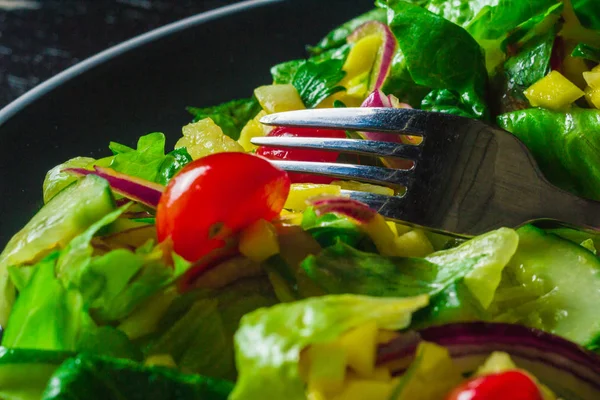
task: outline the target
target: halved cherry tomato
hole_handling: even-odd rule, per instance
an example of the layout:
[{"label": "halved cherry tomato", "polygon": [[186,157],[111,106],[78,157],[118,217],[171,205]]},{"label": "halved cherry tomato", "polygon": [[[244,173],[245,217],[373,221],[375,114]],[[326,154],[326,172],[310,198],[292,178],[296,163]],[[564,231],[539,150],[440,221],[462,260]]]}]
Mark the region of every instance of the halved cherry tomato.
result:
[{"label": "halved cherry tomato", "polygon": [[[255,153],[268,159],[279,160],[302,161],[327,162],[335,162],[340,154],[336,152],[317,150],[287,149],[260,146]],[[345,132],[341,130],[330,130],[310,128],[301,128],[279,127],[271,131],[267,136],[282,137],[309,137],[332,138],[346,138]],[[290,173],[291,182],[296,183],[331,183],[334,179],[310,174]]]},{"label": "halved cherry tomato", "polygon": [[457,387],[445,400],[543,400],[542,394],[534,381],[528,376],[522,372],[513,370],[505,372],[478,377],[470,380]]},{"label": "halved cherry tomato", "polygon": [[274,166],[263,158],[248,154],[234,152],[213,154],[194,161],[183,168],[169,183],[161,198],[157,209],[156,222],[158,239],[162,242],[169,239],[176,253],[190,261],[196,261],[213,250],[224,247],[227,237],[260,219],[271,220],[281,212],[289,192],[290,182],[286,172]]}]

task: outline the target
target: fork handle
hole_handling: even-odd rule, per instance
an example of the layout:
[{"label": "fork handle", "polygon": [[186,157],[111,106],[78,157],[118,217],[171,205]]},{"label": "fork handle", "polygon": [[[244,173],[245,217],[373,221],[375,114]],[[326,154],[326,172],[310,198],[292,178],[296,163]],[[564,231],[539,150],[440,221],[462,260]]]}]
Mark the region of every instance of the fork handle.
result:
[{"label": "fork handle", "polygon": [[552,190],[548,192],[548,196],[544,196],[544,206],[540,216],[550,217],[578,228],[584,228],[592,230],[596,233],[600,233],[600,202],[582,198],[565,191],[552,186]]}]

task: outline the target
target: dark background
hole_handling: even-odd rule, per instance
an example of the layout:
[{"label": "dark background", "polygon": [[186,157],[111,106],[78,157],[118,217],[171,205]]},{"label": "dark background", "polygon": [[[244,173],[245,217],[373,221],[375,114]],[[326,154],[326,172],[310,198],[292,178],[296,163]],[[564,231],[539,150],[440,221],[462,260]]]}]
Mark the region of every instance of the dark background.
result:
[{"label": "dark background", "polygon": [[0,108],[44,80],[58,73],[72,65],[108,47],[155,28],[191,15],[236,2],[236,0],[0,0]]}]

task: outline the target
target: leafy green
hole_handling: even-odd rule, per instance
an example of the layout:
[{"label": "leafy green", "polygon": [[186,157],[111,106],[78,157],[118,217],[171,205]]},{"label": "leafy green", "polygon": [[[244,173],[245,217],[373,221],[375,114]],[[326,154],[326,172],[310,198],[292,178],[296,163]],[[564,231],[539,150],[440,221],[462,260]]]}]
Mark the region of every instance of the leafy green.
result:
[{"label": "leafy green", "polygon": [[119,360],[82,354],[64,362],[52,376],[41,400],[92,400],[99,399],[142,400],[226,400],[232,388],[231,382],[194,375],[183,374],[173,369],[161,367],[147,367],[140,364],[126,360]]},{"label": "leafy green", "polygon": [[[443,18],[415,5],[400,0],[389,5],[389,25],[398,42],[400,56],[395,57],[394,64],[404,65],[414,83],[421,86],[452,91],[464,106],[468,106],[469,114],[478,118],[486,118],[488,110],[484,100],[487,75],[483,56],[478,44],[465,30]],[[393,65],[391,74],[396,73]]]},{"label": "leafy green", "polygon": [[348,36],[357,28],[366,22],[375,21],[386,22],[386,13],[384,9],[376,8],[348,21],[330,32],[316,45],[308,48],[312,55],[317,55],[323,53],[324,51],[339,47],[345,43]]},{"label": "leafy green", "polygon": [[192,161],[192,158],[187,151],[185,147],[181,147],[174,150],[167,154],[164,160],[161,164],[157,173],[156,182],[163,185],[166,185],[174,175],[186,165]]},{"label": "leafy green", "polygon": [[271,399],[305,400],[305,387],[299,375],[298,364],[301,351],[310,344],[333,341],[346,331],[374,320],[380,328],[397,330],[405,327],[410,323],[411,315],[414,311],[426,305],[428,300],[427,296],[400,299],[394,298],[377,298],[353,295],[330,295],[289,303],[285,303],[257,310],[244,316],[235,337],[236,363],[239,375],[236,386],[229,399],[234,400],[266,398]]},{"label": "leafy green", "polygon": [[570,0],[574,11],[577,17],[581,23],[584,27],[589,29],[600,30],[600,9],[596,0]]},{"label": "leafy green", "polygon": [[464,117],[473,118],[474,116],[469,109],[469,106],[463,102],[458,93],[445,89],[433,90],[421,101],[421,109],[426,111],[447,113]]},{"label": "leafy green", "polygon": [[23,348],[47,350],[75,351],[82,330],[93,323],[83,308],[83,300],[77,290],[65,289],[55,275],[54,270],[58,257],[58,253],[54,252],[38,263],[31,279],[16,300],[2,339],[2,345],[11,348]]},{"label": "leafy green", "polygon": [[344,63],[342,60],[332,59],[320,63],[316,63],[310,60],[300,65],[295,74],[292,83],[297,90],[303,102],[307,108],[313,108],[326,98],[335,93],[346,89],[342,86],[337,85],[344,78],[345,72],[341,69]]},{"label": "leafy green", "polygon": [[224,134],[235,140],[238,140],[242,129],[248,121],[254,118],[261,110],[260,105],[255,97],[230,101],[216,106],[204,108],[191,107],[187,107],[187,111],[194,116],[193,123],[206,118],[211,118],[215,124],[221,127]]},{"label": "leafy green", "polygon": [[54,372],[64,360],[71,356],[73,353],[48,351],[28,349],[9,349],[2,347],[0,350],[0,397],[4,399],[33,400],[39,400],[50,378]]},{"label": "leafy green", "polygon": [[299,68],[307,61],[302,59],[300,60],[293,60],[286,62],[278,64],[272,67],[270,71],[273,78],[273,84],[288,84],[292,83],[293,79]]},{"label": "leafy green", "polygon": [[311,206],[303,213],[302,228],[313,236],[318,243],[323,247],[331,246],[340,241],[354,247],[358,245],[360,241],[364,239],[366,235],[357,225],[346,218],[341,217],[334,214],[326,214],[318,217]]},{"label": "leafy green", "polygon": [[600,63],[600,48],[595,47],[584,43],[580,43],[572,50],[571,56],[583,58],[589,60]]},{"label": "leafy green", "polygon": [[502,270],[517,249],[518,237],[514,230],[504,228],[474,238],[454,248],[437,252],[423,258],[385,257],[375,253],[360,252],[345,244],[339,243],[324,250],[317,256],[309,256],[302,262],[302,267],[310,277],[328,292],[334,294],[349,293],[374,296],[407,297],[426,294],[432,297],[444,290],[450,285],[463,279],[469,289],[484,307],[488,306],[500,281]]},{"label": "leafy green", "polygon": [[0,325],[5,326],[15,297],[15,290],[9,278],[8,267],[35,263],[54,249],[64,246],[74,237],[80,233],[97,220],[114,209],[114,200],[108,184],[105,180],[94,176],[87,176],[63,190],[39,211],[8,243],[0,256]]},{"label": "leafy green", "polygon": [[589,198],[600,200],[600,111],[593,109],[580,109],[574,108],[568,112],[558,112],[542,109],[530,109],[512,112],[498,117],[498,124],[503,128],[511,132],[522,141],[532,153],[545,176],[554,184],[564,189]]}]

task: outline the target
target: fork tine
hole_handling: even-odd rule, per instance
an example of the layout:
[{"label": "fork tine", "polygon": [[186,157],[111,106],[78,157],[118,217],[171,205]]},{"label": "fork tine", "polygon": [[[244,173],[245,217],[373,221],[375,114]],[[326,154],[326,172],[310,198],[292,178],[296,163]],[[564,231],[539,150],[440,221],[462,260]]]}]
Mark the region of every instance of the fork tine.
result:
[{"label": "fork tine", "polygon": [[410,109],[380,108],[334,108],[332,109],[315,109],[284,112],[267,115],[261,118],[260,122],[267,125],[298,127],[307,127],[350,130],[404,134],[424,136],[428,117],[427,113],[420,110]]},{"label": "fork tine", "polygon": [[394,169],[372,166],[335,163],[295,161],[288,161],[268,160],[273,164],[289,172],[305,173],[328,176],[343,179],[347,179],[376,184],[395,187],[408,186],[412,181],[412,170]]},{"label": "fork tine", "polygon": [[313,149],[342,152],[363,155],[372,155],[380,157],[397,157],[414,160],[419,158],[421,150],[419,146],[388,142],[367,140],[351,139],[306,138],[286,137],[254,137],[250,141],[256,145]]},{"label": "fork tine", "polygon": [[359,201],[367,205],[371,208],[379,212],[383,216],[387,218],[397,218],[399,209],[404,205],[405,198],[402,196],[392,196],[367,192],[351,190],[342,190],[342,195],[348,196],[352,199]]}]

